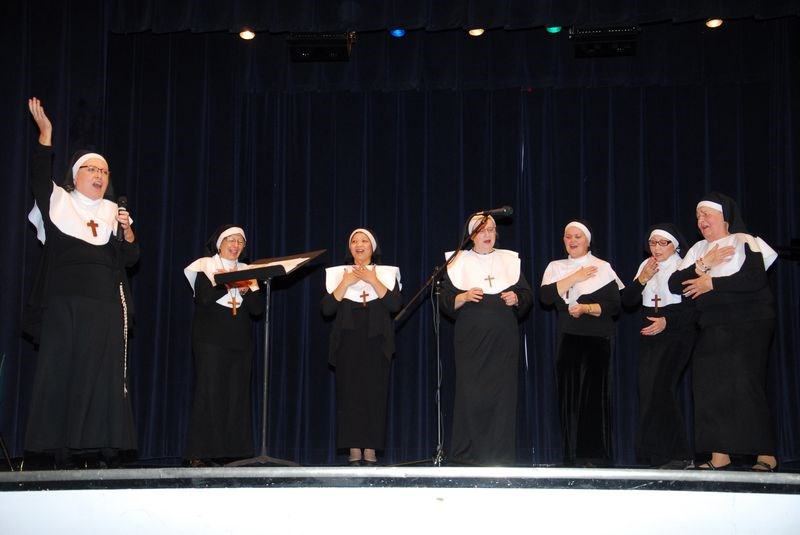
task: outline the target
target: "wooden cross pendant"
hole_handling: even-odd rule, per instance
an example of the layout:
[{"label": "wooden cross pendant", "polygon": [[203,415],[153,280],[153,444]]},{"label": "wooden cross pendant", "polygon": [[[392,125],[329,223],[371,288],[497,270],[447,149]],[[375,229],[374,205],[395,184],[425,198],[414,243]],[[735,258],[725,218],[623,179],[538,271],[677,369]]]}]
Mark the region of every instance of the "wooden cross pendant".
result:
[{"label": "wooden cross pendant", "polygon": [[97,229],[99,225],[95,222],[91,220],[85,225],[91,228],[92,233],[93,237],[97,237],[97,233],[96,229]]},{"label": "wooden cross pendant", "polygon": [[483,280],[487,280],[489,284],[490,287],[492,287],[492,280],[495,279],[495,278],[490,275],[489,275]]},{"label": "wooden cross pendant", "polygon": [[236,317],[237,311],[237,307],[238,303],[234,295],[227,303],[232,305],[232,315]]},{"label": "wooden cross pendant", "polygon": [[654,303],[654,311],[657,312],[658,312],[658,305],[661,300],[663,300],[657,295],[659,294],[655,294],[654,298],[652,298],[652,302]]},{"label": "wooden cross pendant", "polygon": [[361,295],[360,296],[362,299],[363,306],[366,307],[366,302],[367,304],[366,298],[370,295],[364,290],[363,290]]}]

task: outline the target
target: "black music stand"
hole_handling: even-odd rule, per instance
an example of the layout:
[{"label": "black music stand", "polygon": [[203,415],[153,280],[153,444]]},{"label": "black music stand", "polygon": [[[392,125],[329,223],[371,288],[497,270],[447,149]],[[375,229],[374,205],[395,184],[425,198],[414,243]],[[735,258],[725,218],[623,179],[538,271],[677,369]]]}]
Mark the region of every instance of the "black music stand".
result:
[{"label": "black music stand", "polygon": [[292,461],[270,457],[267,453],[267,427],[269,363],[270,320],[271,280],[276,277],[287,275],[326,251],[326,249],[288,256],[256,260],[246,268],[232,272],[215,274],[215,282],[228,284],[255,279],[263,282],[265,295],[264,328],[263,371],[262,414],[261,423],[261,443],[259,455],[255,457],[236,461],[226,464],[226,466],[246,466],[262,464],[277,464],[287,466],[299,466]]}]

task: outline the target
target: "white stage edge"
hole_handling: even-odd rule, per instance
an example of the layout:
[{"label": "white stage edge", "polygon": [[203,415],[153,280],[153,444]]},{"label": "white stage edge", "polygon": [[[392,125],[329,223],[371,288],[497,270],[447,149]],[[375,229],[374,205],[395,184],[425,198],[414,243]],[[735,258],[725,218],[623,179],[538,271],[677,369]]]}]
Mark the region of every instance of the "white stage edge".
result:
[{"label": "white stage edge", "polygon": [[187,468],[55,471],[0,473],[0,533],[5,535],[42,534],[217,534],[221,533],[342,534],[376,533],[383,534],[559,533],[736,534],[800,534],[800,474],[762,474],[742,472],[674,471],[610,469],[403,467],[354,468]]}]

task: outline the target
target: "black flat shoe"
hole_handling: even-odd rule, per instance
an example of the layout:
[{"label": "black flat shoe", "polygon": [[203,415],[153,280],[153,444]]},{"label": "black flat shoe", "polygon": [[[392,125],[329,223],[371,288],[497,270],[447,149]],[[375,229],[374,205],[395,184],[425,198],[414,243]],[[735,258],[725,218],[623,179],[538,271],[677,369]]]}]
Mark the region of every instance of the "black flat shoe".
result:
[{"label": "black flat shoe", "polygon": [[362,461],[365,466],[377,466],[378,462],[377,459],[371,460],[364,458]]},{"label": "black flat shoe", "polygon": [[348,465],[351,466],[361,466],[361,459],[349,459],[348,461]]},{"label": "black flat shoe", "polygon": [[752,472],[761,472],[770,473],[776,471],[777,465],[773,466],[763,461],[756,461],[754,465],[750,468]]},{"label": "black flat shoe", "polygon": [[699,470],[725,471],[731,469],[731,463],[726,464],[721,466],[715,466],[710,460],[698,466],[694,469]]}]

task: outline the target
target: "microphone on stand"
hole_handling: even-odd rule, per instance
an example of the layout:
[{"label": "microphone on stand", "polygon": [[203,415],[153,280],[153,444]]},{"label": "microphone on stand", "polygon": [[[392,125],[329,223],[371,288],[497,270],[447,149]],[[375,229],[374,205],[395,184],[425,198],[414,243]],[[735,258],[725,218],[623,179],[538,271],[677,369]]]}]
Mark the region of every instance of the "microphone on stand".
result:
[{"label": "microphone on stand", "polygon": [[475,213],[474,215],[487,216],[491,216],[495,218],[502,217],[507,217],[513,214],[513,208],[509,206],[502,206],[504,207],[484,211]]},{"label": "microphone on stand", "polygon": [[[118,207],[118,214],[123,211],[127,211],[127,197],[123,196],[120,196],[117,201]],[[122,223],[118,222],[116,237],[116,241],[122,242],[124,239],[124,232],[122,228]]]}]

